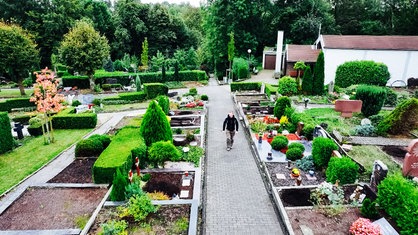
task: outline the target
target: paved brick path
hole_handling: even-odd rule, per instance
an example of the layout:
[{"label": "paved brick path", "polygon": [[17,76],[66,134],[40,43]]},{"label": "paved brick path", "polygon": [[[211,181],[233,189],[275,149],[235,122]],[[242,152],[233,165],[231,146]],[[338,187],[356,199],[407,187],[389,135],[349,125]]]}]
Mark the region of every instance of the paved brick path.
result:
[{"label": "paved brick path", "polygon": [[233,110],[233,104],[229,90],[229,86],[218,86],[216,82],[212,79],[207,87],[200,89],[200,92],[209,95],[208,135],[207,142],[206,180],[204,191],[206,199],[205,203],[204,226],[203,234],[283,234],[280,223],[276,214],[257,167],[251,151],[250,146],[241,129],[235,137],[235,141],[232,151],[226,152],[226,138],[224,133],[222,133],[222,124],[224,119],[229,111]]}]

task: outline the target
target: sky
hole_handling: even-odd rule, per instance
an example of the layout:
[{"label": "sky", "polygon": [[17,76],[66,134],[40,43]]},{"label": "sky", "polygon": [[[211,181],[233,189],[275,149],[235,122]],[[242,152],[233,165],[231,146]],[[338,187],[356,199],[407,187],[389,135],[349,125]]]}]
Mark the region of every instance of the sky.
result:
[{"label": "sky", "polygon": [[166,2],[174,4],[186,3],[186,2],[195,7],[199,7],[200,5],[200,1],[202,0],[141,0],[142,3],[159,3]]}]

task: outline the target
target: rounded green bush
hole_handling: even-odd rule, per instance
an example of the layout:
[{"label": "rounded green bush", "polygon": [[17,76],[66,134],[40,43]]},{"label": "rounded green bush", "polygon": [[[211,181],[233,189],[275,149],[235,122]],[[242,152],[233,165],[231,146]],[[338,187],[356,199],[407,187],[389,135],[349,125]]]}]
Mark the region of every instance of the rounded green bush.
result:
[{"label": "rounded green bush", "polygon": [[315,166],[319,169],[321,169],[327,166],[330,159],[333,151],[338,149],[338,147],[334,142],[333,140],[326,138],[322,137],[318,137],[313,140],[312,147],[312,154]]},{"label": "rounded green bush", "polygon": [[81,102],[77,100],[73,100],[72,105],[73,107],[77,107],[77,106],[81,105]]},{"label": "rounded green bush", "polygon": [[364,116],[369,117],[369,116],[378,114],[382,107],[386,98],[386,88],[382,87],[366,85],[362,85],[357,88],[355,96],[355,99],[362,100],[362,105],[361,112],[362,112]]},{"label": "rounded green bush", "polygon": [[289,97],[285,96],[280,96],[276,101],[274,109],[274,116],[279,119],[283,116],[287,107],[291,107],[291,101]]},{"label": "rounded green bush", "polygon": [[372,61],[350,61],[338,66],[336,71],[335,78],[335,85],[345,88],[353,84],[364,84],[381,86],[385,86],[390,77],[390,72],[389,74],[388,68],[385,64]]},{"label": "rounded green bush", "polygon": [[160,164],[162,166],[165,161],[170,160],[177,161],[181,159],[181,154],[171,141],[161,141],[153,143],[149,149],[148,154],[149,160],[155,164],[156,165]]},{"label": "rounded green bush", "polygon": [[85,157],[98,156],[104,149],[102,142],[98,139],[92,138],[94,139],[85,139],[78,142],[75,149],[75,157]]},{"label": "rounded green bush", "polygon": [[281,94],[285,96],[291,96],[297,93],[297,82],[293,78],[289,76],[286,76],[279,79],[278,87],[278,91],[280,95]]},{"label": "rounded green bush", "polygon": [[111,138],[107,135],[103,135],[95,134],[91,136],[90,135],[89,139],[97,139],[102,143],[103,147],[103,149],[107,148],[109,145],[111,141]]},{"label": "rounded green bush", "polygon": [[393,107],[397,105],[398,101],[398,97],[396,92],[392,89],[388,87],[386,87],[386,93],[387,95],[385,100],[384,103],[385,106],[391,106]]},{"label": "rounded green bush", "polygon": [[288,148],[289,150],[295,148],[296,148],[300,149],[302,153],[305,151],[305,148],[303,144],[299,142],[293,142],[289,144]]},{"label": "rounded green bush", "polygon": [[327,170],[326,171],[326,177],[328,182],[335,183],[337,179],[338,181],[339,179],[340,184],[351,184],[355,182],[358,177],[359,166],[353,161],[349,158],[345,157],[340,158],[334,157],[330,159]]},{"label": "rounded green bush", "polygon": [[202,96],[201,94],[201,100],[204,101],[208,101],[209,98],[208,95],[203,94]]},{"label": "rounded green bush", "polygon": [[303,157],[303,153],[300,148],[295,147],[293,148],[289,148],[286,153],[286,158],[289,160],[294,161],[302,158]]},{"label": "rounded green bush", "polygon": [[284,148],[287,147],[289,140],[284,136],[278,136],[274,137],[274,138],[271,143],[271,147],[275,150],[279,151]]}]

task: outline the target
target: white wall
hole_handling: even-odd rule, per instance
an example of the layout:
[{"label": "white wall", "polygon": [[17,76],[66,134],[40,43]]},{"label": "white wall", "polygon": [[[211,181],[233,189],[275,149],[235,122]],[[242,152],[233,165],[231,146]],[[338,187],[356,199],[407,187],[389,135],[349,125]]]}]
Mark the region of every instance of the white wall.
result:
[{"label": "white wall", "polygon": [[338,66],[348,61],[361,60],[371,60],[377,62],[381,62],[387,65],[390,73],[391,77],[387,85],[391,84],[397,80],[402,80],[406,83],[408,78],[413,77],[418,77],[418,51],[404,51],[382,50],[354,50],[332,49],[324,48],[325,68],[325,84],[335,80],[335,73]]}]

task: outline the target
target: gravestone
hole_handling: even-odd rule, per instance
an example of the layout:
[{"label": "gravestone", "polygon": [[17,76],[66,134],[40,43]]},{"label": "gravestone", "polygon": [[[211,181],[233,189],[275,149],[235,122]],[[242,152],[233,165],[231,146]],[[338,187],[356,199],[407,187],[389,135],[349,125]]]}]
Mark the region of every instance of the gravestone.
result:
[{"label": "gravestone", "polygon": [[329,94],[334,92],[334,83],[332,80],[328,85],[328,92]]},{"label": "gravestone", "polygon": [[107,78],[106,80],[106,84],[117,84],[118,82],[116,78]]},{"label": "gravestone", "polygon": [[303,132],[304,124],[303,122],[302,122],[298,122],[296,134],[299,136],[301,136],[302,130]]},{"label": "gravestone", "polygon": [[343,137],[337,130],[333,130],[332,133],[335,138],[335,139],[338,143],[342,143],[343,141]]},{"label": "gravestone", "polygon": [[372,223],[378,225],[379,225],[380,231],[382,235],[399,235],[399,234],[390,224],[384,217],[382,218],[377,220]]},{"label": "gravestone", "polygon": [[94,100],[94,96],[91,94],[86,94],[88,95],[84,95],[82,101],[83,99],[83,104],[88,105],[88,104],[92,104],[93,100]]},{"label": "gravestone", "polygon": [[380,183],[382,181],[386,178],[388,172],[388,168],[384,163],[379,160],[375,160],[373,165],[372,174],[370,182],[370,186],[373,191],[376,192],[377,192],[377,187]]},{"label": "gravestone", "polygon": [[407,176],[418,177],[418,139],[413,139],[408,146],[406,155],[405,156],[403,167],[402,171],[404,176]]}]

